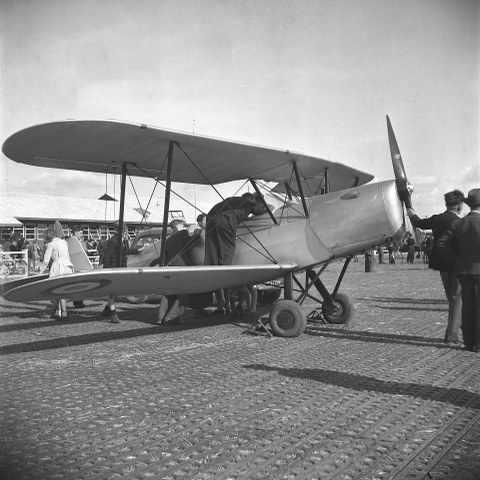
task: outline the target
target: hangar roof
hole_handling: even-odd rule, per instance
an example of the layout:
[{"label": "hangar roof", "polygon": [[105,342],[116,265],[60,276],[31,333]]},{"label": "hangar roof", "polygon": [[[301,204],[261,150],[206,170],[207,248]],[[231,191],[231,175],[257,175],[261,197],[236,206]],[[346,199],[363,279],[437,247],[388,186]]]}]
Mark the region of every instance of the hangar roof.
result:
[{"label": "hangar roof", "polygon": [[[0,192],[0,226],[15,226],[29,220],[57,220],[61,221],[97,223],[113,222],[119,216],[119,201],[105,201],[94,199],[63,197],[32,194],[6,193]],[[142,209],[147,205],[148,200],[141,199],[142,203],[141,208],[136,198],[126,198],[125,207],[125,222],[138,224],[142,223]],[[147,223],[154,223],[158,224],[163,222],[163,204],[157,205],[154,200],[148,205]]]}]

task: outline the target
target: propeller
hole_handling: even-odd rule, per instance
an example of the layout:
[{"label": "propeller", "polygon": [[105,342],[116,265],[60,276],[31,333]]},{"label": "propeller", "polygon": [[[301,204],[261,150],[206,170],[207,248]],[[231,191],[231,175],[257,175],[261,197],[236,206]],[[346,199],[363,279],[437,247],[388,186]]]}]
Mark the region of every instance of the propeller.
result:
[{"label": "propeller", "polygon": [[386,117],[390,149],[393,167],[396,183],[398,193],[401,200],[404,204],[406,208],[412,208],[411,195],[413,187],[407,179],[405,170],[398,145],[388,114]]}]

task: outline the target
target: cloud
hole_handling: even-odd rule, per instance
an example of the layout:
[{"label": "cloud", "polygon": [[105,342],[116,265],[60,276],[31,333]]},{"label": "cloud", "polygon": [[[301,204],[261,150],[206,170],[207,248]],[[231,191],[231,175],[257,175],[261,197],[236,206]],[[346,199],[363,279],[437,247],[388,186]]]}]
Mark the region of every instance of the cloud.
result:
[{"label": "cloud", "polygon": [[[39,169],[32,167],[32,173],[20,180],[11,190],[17,190],[34,192],[56,196],[71,196],[74,191],[73,196],[98,197],[105,192],[105,177],[101,175],[69,170],[47,169]],[[112,184],[110,180],[110,188],[113,190]]]},{"label": "cloud", "polygon": [[437,177],[433,175],[425,176],[420,175],[416,175],[412,178],[412,182],[414,186],[415,187],[419,187],[423,189],[425,188],[429,188],[434,185],[438,185],[438,179]]}]

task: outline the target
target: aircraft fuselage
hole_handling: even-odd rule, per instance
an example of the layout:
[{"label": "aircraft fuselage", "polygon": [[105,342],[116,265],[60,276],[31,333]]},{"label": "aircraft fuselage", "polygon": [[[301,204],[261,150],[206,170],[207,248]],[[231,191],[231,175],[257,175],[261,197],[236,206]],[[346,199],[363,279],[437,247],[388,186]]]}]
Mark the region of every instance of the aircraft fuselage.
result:
[{"label": "aircraft fuselage", "polygon": [[236,251],[233,264],[260,264],[271,263],[273,258],[278,264],[286,261],[295,263],[301,268],[321,263],[333,258],[350,256],[386,242],[388,238],[400,239],[405,231],[403,208],[394,181],[386,181],[312,197],[307,200],[309,216],[305,217],[301,204],[291,202],[274,210],[274,214],[278,221],[276,226],[267,214],[251,218],[239,227]]}]

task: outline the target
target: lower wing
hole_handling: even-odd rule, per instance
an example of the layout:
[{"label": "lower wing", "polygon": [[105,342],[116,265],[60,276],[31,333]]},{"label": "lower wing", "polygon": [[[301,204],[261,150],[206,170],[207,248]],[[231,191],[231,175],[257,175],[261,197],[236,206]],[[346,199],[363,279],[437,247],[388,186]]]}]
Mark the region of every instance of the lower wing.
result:
[{"label": "lower wing", "polygon": [[97,269],[87,272],[39,280],[20,285],[12,284],[10,289],[8,283],[3,285],[2,295],[7,301],[22,302],[46,299],[58,299],[65,298],[76,299],[97,298],[115,295],[159,294],[164,295],[201,293],[217,290],[221,288],[231,288],[258,283],[275,278],[295,269],[298,265],[292,264],[273,264],[271,265],[249,265],[162,267]]}]

